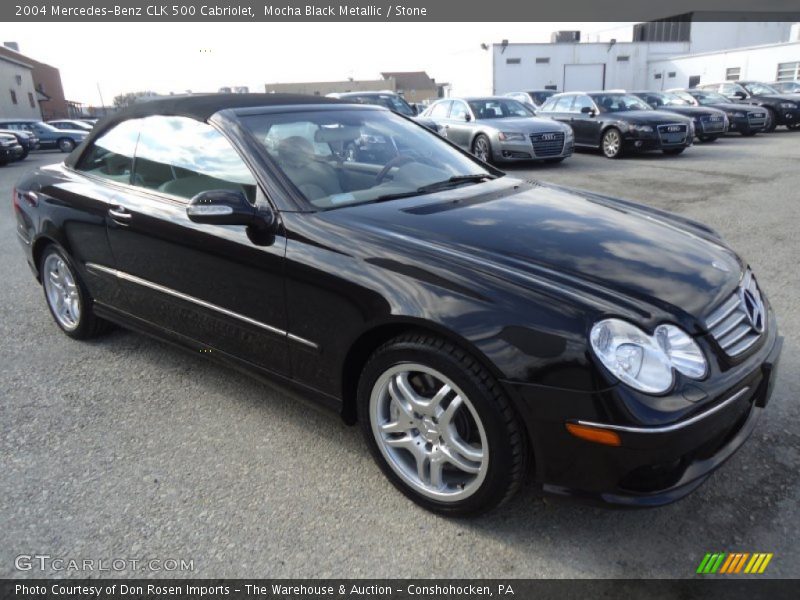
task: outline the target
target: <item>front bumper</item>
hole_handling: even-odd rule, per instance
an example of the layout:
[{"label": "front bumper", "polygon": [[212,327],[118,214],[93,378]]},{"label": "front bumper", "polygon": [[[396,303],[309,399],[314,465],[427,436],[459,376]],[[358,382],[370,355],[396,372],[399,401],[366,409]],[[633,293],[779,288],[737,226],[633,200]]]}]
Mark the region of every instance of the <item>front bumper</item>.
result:
[{"label": "front bumper", "polygon": [[800,123],[800,109],[797,108],[791,109],[776,107],[774,110],[776,125],[792,125]]},{"label": "front bumper", "polygon": [[680,141],[672,142],[667,142],[663,140],[657,131],[651,132],[645,132],[629,131],[623,133],[623,142],[624,146],[627,151],[643,151],[666,150],[689,147],[693,144],[694,133],[687,130]]},{"label": "front bumper", "polygon": [[[758,351],[726,376],[715,382],[709,382],[709,398],[696,410],[673,422],[657,422],[654,410],[629,411],[630,400],[639,394],[620,384],[598,393],[573,392],[523,384],[506,382],[526,423],[533,448],[536,477],[546,493],[597,503],[634,507],[658,506],[673,502],[687,495],[699,486],[743,444],[753,430],[771,395],[782,346],[773,318],[771,331]],[[566,422],[604,424],[618,433],[622,445],[614,447],[590,442],[575,437],[566,430]],[[677,391],[674,398],[664,398],[667,405],[678,405],[696,386],[685,386]]]},{"label": "front bumper", "polygon": [[22,147],[18,143],[10,146],[4,146],[0,147],[0,159],[7,162],[17,160],[23,155],[24,151]]},{"label": "front bumper", "polygon": [[511,162],[520,161],[543,160],[565,158],[571,156],[574,150],[574,137],[565,137],[564,142],[559,152],[551,152],[541,155],[537,152],[536,147],[527,135],[525,140],[502,141],[496,138],[492,141],[492,151],[494,160],[500,162]]}]

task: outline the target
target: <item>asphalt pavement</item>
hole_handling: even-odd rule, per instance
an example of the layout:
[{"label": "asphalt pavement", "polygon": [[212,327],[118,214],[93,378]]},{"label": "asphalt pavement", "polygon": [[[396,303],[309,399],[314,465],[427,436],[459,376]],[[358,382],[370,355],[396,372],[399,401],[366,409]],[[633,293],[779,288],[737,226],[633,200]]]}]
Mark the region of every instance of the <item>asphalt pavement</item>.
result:
[{"label": "asphalt pavement", "polygon": [[[766,577],[800,577],[799,505],[800,495],[800,358],[800,232],[800,132],[782,131],[749,139],[735,136],[691,148],[677,158],[655,154],[613,161],[584,151],[558,165],[509,167],[515,177],[533,178],[627,198],[703,221],[720,231],[750,263],[777,312],[785,344],[779,376],[771,403],[748,443],[695,493],[676,504],[656,509],[624,511],[553,501],[530,484],[510,503],[483,517],[455,521],[420,510],[389,484],[372,461],[358,429],[345,426],[336,415],[306,404],[296,393],[269,386],[153,339],[122,330],[92,342],[76,342],[63,335],[50,318],[41,290],[28,269],[17,238],[10,198],[12,184],[28,169],[64,159],[60,153],[42,152],[0,169],[0,196],[7,202],[0,212],[0,543],[0,577],[66,576],[319,577],[691,577],[706,552],[774,552]],[[128,561],[121,571],[17,570],[16,557],[39,554],[61,559]],[[193,570],[167,570],[172,560],[190,563]],[[161,560],[132,569],[130,560]]]}]

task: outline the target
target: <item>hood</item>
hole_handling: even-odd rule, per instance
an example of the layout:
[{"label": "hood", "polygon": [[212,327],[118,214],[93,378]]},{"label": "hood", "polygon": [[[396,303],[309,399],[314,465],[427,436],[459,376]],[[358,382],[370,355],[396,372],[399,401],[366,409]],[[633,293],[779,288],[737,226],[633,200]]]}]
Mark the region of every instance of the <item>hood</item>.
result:
[{"label": "hood", "polygon": [[499,131],[510,132],[533,133],[538,133],[550,131],[563,131],[568,126],[551,119],[537,117],[525,118],[512,118],[478,119],[475,122],[480,125],[491,127]]},{"label": "hood", "polygon": [[640,124],[657,124],[683,122],[683,118],[674,113],[660,110],[643,110],[641,111],[626,111],[611,113],[604,113],[604,114],[613,116],[628,122]]},{"label": "hood", "polygon": [[791,94],[767,94],[763,95],[757,95],[751,96],[752,99],[761,100],[784,101],[789,102],[798,103],[798,96]]},{"label": "hood", "polygon": [[751,110],[758,109],[764,110],[763,108],[757,105],[750,105],[738,103],[719,103],[721,104],[705,105],[705,107],[709,107],[714,108],[728,112],[747,112]]},{"label": "hood", "polygon": [[659,109],[658,111],[675,113],[689,117],[696,118],[706,116],[720,115],[721,110],[710,107],[686,106],[672,106]]},{"label": "hood", "polygon": [[528,183],[506,177],[494,181],[411,199],[364,205],[325,213],[327,218],[335,219],[342,227],[364,229],[389,245],[410,248],[409,259],[418,262],[421,249],[441,260],[499,277],[526,287],[558,293],[590,303],[600,300],[600,307],[621,306],[640,314],[654,314],[642,306],[658,307],[685,324],[690,323],[700,332],[695,322],[732,293],[741,276],[742,261],[706,227],[640,205],[560,188]]}]

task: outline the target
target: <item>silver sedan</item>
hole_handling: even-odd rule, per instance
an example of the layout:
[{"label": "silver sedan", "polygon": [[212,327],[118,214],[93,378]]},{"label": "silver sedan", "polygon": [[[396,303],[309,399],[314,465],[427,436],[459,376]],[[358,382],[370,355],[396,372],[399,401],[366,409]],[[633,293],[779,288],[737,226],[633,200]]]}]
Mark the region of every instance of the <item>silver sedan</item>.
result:
[{"label": "silver sedan", "polygon": [[573,153],[574,139],[572,130],[569,126],[547,118],[538,118],[529,107],[513,99],[505,97],[472,97],[468,98],[449,98],[440,100],[431,105],[421,116],[437,122],[442,136],[487,162],[538,160],[558,163]]}]

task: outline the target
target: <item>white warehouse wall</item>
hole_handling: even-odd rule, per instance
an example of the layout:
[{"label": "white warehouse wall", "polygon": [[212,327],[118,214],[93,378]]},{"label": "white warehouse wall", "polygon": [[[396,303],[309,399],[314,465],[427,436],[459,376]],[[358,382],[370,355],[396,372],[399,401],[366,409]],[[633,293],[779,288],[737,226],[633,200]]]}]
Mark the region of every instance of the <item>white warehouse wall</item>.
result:
[{"label": "white warehouse wall", "polygon": [[792,22],[713,22],[693,21],[691,25],[691,46],[688,52],[693,54],[721,50],[787,42],[791,40]]},{"label": "white warehouse wall", "polygon": [[[780,63],[800,61],[800,42],[789,43],[688,56],[652,61],[649,66],[649,79],[647,87],[651,89],[662,89],[660,82],[664,82],[663,89],[673,87],[688,87],[690,76],[700,76],[700,83],[725,81],[727,68],[741,68],[740,79],[744,80],[775,81],[777,74],[777,65]],[[676,72],[676,76],[673,80],[663,77],[660,81],[654,79],[654,72]]]},{"label": "white warehouse wall", "polygon": [[[530,89],[541,89],[548,85],[555,85],[559,91],[564,91],[564,77],[565,65],[576,64],[605,64],[605,88],[622,88],[631,89],[645,87],[648,73],[647,66],[648,59],[684,54],[689,50],[689,43],[611,43],[519,44],[511,43],[504,48],[501,44],[493,44],[493,93],[499,94]],[[536,58],[550,58],[547,64],[536,63]],[[519,64],[507,64],[508,59],[519,59]],[[621,56],[629,56],[627,61],[616,60]]]}]

